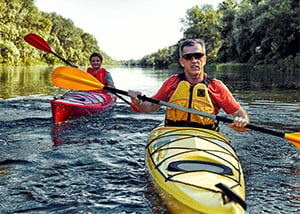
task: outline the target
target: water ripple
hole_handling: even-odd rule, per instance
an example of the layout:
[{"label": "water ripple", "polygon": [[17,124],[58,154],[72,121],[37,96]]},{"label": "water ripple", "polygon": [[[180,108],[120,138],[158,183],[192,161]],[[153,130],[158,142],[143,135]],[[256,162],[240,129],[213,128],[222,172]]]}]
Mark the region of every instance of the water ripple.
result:
[{"label": "water ripple", "polygon": [[[11,102],[1,101],[5,108],[6,113],[12,113],[27,108],[24,112],[15,118],[0,120],[0,198],[1,202],[0,213],[166,213],[166,208],[155,192],[151,181],[145,172],[144,149],[151,129],[163,120],[164,109],[154,114],[141,114],[133,113],[128,106],[118,103],[114,112],[107,115],[82,118],[57,125],[52,125],[47,97],[46,101],[42,99],[31,100],[31,104],[21,99]],[[221,129],[225,136],[232,141],[233,146],[237,152],[244,171],[246,184],[246,201],[248,205],[248,213],[254,214],[267,213],[297,213],[300,208],[300,155],[293,145],[284,139],[248,130],[246,133],[238,133],[231,130],[228,125],[220,123]],[[266,101],[262,104],[258,101],[252,100],[250,104],[244,103],[254,124],[280,131],[283,129],[287,131],[299,131],[300,123],[300,113],[298,104],[289,104]]]}]

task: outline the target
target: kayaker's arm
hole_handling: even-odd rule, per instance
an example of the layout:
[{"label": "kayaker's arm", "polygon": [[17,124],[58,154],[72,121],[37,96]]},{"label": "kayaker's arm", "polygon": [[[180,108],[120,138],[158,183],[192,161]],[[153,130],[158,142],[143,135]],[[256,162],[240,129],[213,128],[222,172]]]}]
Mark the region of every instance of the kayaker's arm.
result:
[{"label": "kayaker's arm", "polygon": [[250,121],[247,113],[241,106],[237,111],[232,114],[232,115],[234,118],[233,123],[229,126],[233,129],[237,131],[241,131],[242,132],[246,131],[246,130],[245,126],[250,123]]},{"label": "kayaker's arm", "polygon": [[132,103],[136,105],[141,111],[146,112],[148,113],[157,111],[161,106],[161,105],[146,101],[142,101],[142,100],[138,98],[138,95],[141,95],[141,93],[136,91],[129,90],[128,93],[132,101]]}]

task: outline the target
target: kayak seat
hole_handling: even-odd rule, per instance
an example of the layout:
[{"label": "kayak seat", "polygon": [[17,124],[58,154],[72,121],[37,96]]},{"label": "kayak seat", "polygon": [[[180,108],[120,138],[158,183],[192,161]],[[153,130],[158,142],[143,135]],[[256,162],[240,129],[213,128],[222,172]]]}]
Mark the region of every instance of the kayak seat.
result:
[{"label": "kayak seat", "polygon": [[84,98],[75,96],[70,96],[66,95],[61,97],[63,99],[68,98],[66,99],[73,100],[71,99],[80,101],[84,102],[86,100]]},{"label": "kayak seat", "polygon": [[94,94],[95,99],[96,97],[97,103],[105,103],[105,101],[104,97],[100,96],[101,95]]},{"label": "kayak seat", "polygon": [[224,165],[216,163],[204,161],[192,160],[178,160],[180,161],[176,161],[169,163],[167,170],[174,172],[178,171],[185,172],[189,172],[206,171],[218,174],[227,175],[233,175],[232,169]]}]

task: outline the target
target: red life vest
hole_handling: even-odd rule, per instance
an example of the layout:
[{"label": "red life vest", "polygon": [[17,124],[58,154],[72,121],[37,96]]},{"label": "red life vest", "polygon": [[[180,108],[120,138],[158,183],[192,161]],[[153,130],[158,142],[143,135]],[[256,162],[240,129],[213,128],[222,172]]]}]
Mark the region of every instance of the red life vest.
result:
[{"label": "red life vest", "polygon": [[87,70],[88,73],[92,75],[97,79],[103,84],[106,85],[106,75],[107,71],[103,68],[101,68],[95,73],[91,67],[90,66]]}]

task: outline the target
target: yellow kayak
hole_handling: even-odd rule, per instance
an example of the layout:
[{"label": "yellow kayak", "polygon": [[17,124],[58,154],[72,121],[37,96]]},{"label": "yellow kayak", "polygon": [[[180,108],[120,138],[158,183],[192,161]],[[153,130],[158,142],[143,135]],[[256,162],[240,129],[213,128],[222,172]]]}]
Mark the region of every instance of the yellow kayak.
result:
[{"label": "yellow kayak", "polygon": [[159,194],[167,206],[168,210],[172,213],[211,213],[216,214],[220,213],[224,214],[243,213],[246,208],[245,199],[245,189],[243,173],[237,155],[227,139],[223,135],[218,132],[206,129],[186,127],[157,127],[151,131],[145,152],[147,169],[152,179]]}]

